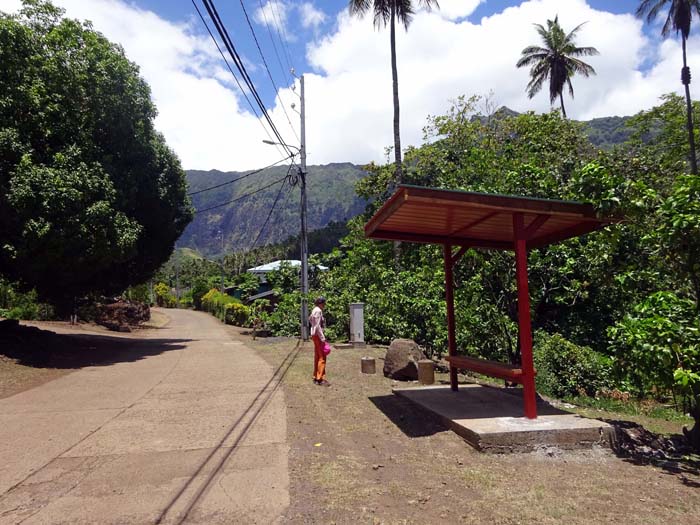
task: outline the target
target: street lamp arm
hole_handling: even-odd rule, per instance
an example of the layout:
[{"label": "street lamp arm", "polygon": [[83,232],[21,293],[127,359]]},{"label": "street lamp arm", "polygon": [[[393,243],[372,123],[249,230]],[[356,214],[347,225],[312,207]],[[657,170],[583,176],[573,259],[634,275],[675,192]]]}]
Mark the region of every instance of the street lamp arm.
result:
[{"label": "street lamp arm", "polygon": [[279,145],[284,147],[291,148],[295,149],[299,155],[301,152],[301,148],[297,147],[298,146],[291,145],[281,142],[277,142],[265,139],[263,139],[262,142],[269,145]]}]

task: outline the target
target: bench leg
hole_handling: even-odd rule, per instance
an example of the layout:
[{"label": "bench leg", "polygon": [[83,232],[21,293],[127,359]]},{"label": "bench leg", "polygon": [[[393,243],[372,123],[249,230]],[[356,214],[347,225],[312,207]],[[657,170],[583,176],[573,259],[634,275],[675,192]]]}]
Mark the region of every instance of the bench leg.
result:
[{"label": "bench leg", "polygon": [[457,368],[452,365],[450,365],[450,380],[451,390],[455,392],[458,391],[458,372]]}]

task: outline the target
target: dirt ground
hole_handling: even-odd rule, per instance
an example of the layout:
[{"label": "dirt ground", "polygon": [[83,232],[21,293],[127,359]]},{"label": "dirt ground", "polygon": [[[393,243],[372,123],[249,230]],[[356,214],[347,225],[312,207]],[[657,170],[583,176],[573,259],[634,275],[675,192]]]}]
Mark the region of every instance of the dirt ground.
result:
[{"label": "dirt ground", "polygon": [[[289,355],[295,358],[282,379],[287,403],[291,504],[283,520],[288,523],[357,523],[380,524],[441,523],[511,524],[590,523],[700,523],[700,473],[695,467],[672,464],[647,465],[619,458],[604,448],[581,452],[547,450],[529,454],[499,456],[480,454],[422,410],[391,394],[392,382],[381,375],[383,348],[335,349],[329,358],[328,377],[332,387],[318,387],[311,382],[312,352],[310,344],[296,350],[296,340],[277,338],[251,340],[241,329],[226,327],[233,336],[241,338],[277,369]],[[82,334],[66,336],[60,333],[74,330],[57,323],[40,323],[41,328],[58,332],[57,336],[28,332],[0,341],[0,397],[6,397],[84,366],[109,362],[117,352],[126,351],[124,339],[110,337],[108,332],[89,326],[81,326]],[[360,374],[360,357],[365,355],[377,357],[377,375]],[[35,338],[41,348],[31,354],[13,353],[12,349],[23,348]],[[679,430],[680,423],[664,423],[670,431]],[[605,413],[621,420],[626,416]],[[127,336],[139,337],[138,331]]]},{"label": "dirt ground", "polygon": [[[311,380],[313,350],[308,345],[300,351],[284,379],[288,408],[288,428],[290,445],[291,505],[285,517],[287,523],[365,523],[374,524],[447,523],[505,524],[594,523],[700,523],[700,473],[696,469],[643,465],[616,457],[612,452],[602,449],[574,452],[551,450],[519,455],[488,455],[477,452],[424,411],[391,394],[392,381],[384,378],[381,372],[384,348],[335,349],[329,357],[328,379],[333,385],[327,388],[314,385]],[[277,339],[248,341],[270,364],[277,365],[294,349],[296,341]],[[360,374],[360,357],[366,354],[377,358],[377,375]]]}]

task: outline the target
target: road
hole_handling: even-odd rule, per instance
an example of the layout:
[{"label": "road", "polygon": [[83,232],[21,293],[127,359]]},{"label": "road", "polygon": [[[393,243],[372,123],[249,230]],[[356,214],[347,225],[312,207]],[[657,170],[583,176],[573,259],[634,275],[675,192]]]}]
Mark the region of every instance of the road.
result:
[{"label": "road", "polygon": [[38,387],[0,401],[0,523],[52,524],[65,523],[271,523],[277,521],[289,504],[288,448],[284,392],[277,386],[284,367],[274,370],[208,314],[183,310],[165,310],[171,322],[163,328],[144,331],[113,364],[83,368]]}]

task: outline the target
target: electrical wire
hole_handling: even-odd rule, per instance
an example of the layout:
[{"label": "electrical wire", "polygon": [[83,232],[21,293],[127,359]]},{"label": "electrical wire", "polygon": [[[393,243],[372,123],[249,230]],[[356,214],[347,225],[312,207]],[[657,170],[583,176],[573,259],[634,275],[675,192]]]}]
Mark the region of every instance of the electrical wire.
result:
[{"label": "electrical wire", "polygon": [[[277,23],[276,27],[279,38],[282,45],[287,63],[291,72],[293,68],[293,64],[292,64],[287,44],[285,43],[289,41],[288,36],[286,32],[286,27],[282,22],[282,18],[279,12],[279,4],[278,0],[270,0],[270,4],[272,4],[273,16],[277,16]],[[282,33],[284,33],[284,40],[280,34],[280,28],[282,29]]]},{"label": "electrical wire", "polygon": [[212,21],[228,52],[261,111],[270,128],[289,155],[293,153],[286,144],[283,138],[271,118],[253,82],[252,81],[238,52],[230,37],[228,32],[212,0],[203,0],[203,3]]},{"label": "electrical wire", "polygon": [[261,48],[256,34],[245,7],[243,0],[239,0],[248,25],[263,63],[273,87],[276,97],[279,101],[281,107],[292,131],[297,140],[300,141],[299,137],[294,126],[291,121],[291,120],[279,93],[279,89],[273,77]]},{"label": "electrical wire", "polygon": [[234,203],[265,190],[277,184],[286,180],[288,176],[287,175],[270,183],[253,191],[247,193],[229,201],[219,204],[203,209],[199,210],[195,210],[195,214],[203,213],[209,211],[223,207]]},{"label": "electrical wire", "polygon": [[[286,78],[290,78],[290,83],[294,83],[294,79],[291,79],[291,75],[290,71],[285,68],[280,57],[272,32],[266,13],[261,0],[258,0],[258,5],[259,3],[261,13],[270,37],[274,52],[276,56],[278,63],[283,74]],[[269,4],[272,8],[271,1],[270,0]]]},{"label": "electrical wire", "polygon": [[[249,98],[246,92],[243,88],[225,56],[204,17],[196,3],[195,0],[191,0],[202,22],[214,43],[221,56],[232,75],[236,83],[256,118],[263,128],[268,138],[269,139],[274,142],[272,137],[267,129],[261,120],[259,115]],[[281,152],[280,147],[276,145],[277,150]]]},{"label": "electrical wire", "polygon": [[262,168],[253,171],[243,175],[235,179],[202,189],[188,193],[187,195],[191,196],[222,187],[226,185],[234,183],[261,172],[277,165],[293,157],[288,156],[274,163]]},{"label": "electrical wire", "polygon": [[256,237],[249,250],[252,250],[256,245],[267,225],[272,215],[279,200],[283,190],[289,178],[292,166],[291,163],[284,179],[284,181],[279,190],[271,208],[265,221],[259,231]]}]

